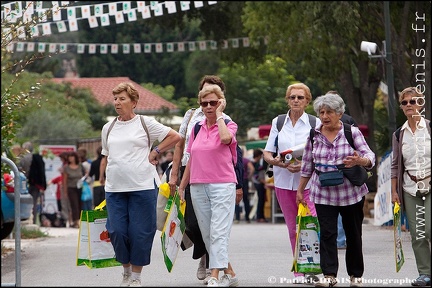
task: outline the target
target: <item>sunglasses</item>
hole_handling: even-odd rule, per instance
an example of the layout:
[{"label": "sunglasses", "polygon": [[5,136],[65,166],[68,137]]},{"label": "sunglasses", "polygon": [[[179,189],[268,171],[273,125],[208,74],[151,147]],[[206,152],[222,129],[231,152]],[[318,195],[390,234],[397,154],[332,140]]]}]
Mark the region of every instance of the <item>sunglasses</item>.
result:
[{"label": "sunglasses", "polygon": [[217,105],[219,101],[209,101],[207,102],[200,102],[200,106],[203,107],[207,107],[209,103],[211,106],[215,106]]},{"label": "sunglasses", "polygon": [[408,103],[412,105],[416,105],[417,103],[415,102],[417,101],[412,99],[408,101],[406,100],[401,101],[401,105],[406,106]]},{"label": "sunglasses", "polygon": [[288,97],[290,100],[295,100],[297,97],[298,100],[302,100],[305,99],[305,96],[293,95]]}]

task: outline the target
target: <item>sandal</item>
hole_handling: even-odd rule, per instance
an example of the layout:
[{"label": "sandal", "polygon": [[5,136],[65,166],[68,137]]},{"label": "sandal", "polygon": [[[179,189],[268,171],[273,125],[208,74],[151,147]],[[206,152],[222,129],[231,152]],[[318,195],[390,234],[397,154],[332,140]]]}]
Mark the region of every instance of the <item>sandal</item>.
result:
[{"label": "sandal", "polygon": [[413,286],[431,286],[431,279],[429,275],[421,275],[410,284]]}]

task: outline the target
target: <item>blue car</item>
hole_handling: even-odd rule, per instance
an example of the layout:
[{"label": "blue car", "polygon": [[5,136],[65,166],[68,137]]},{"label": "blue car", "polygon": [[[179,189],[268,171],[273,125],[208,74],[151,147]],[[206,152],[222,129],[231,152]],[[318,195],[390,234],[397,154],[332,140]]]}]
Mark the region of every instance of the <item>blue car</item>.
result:
[{"label": "blue car", "polygon": [[[15,204],[14,181],[13,174],[5,173],[2,178],[1,195],[1,240],[5,239],[13,230],[15,222]],[[27,220],[31,217],[32,213],[33,203],[33,199],[28,190],[26,178],[24,174],[20,172],[21,185],[20,202],[20,217],[21,221]]]}]

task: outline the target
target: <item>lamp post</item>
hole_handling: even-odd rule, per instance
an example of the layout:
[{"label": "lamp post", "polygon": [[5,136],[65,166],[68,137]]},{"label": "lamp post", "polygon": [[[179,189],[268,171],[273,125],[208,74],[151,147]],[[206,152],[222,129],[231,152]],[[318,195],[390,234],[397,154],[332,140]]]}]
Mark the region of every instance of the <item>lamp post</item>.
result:
[{"label": "lamp post", "polygon": [[392,135],[396,128],[395,102],[394,91],[394,82],[392,61],[391,42],[390,19],[389,5],[389,1],[384,1],[384,6],[385,28],[385,33],[386,43],[385,48],[386,76],[388,88],[388,102],[389,124],[389,138],[391,143],[392,139]]},{"label": "lamp post", "polygon": [[389,134],[389,140],[391,144],[393,132],[396,130],[396,119],[394,87],[394,82],[392,61],[391,42],[390,20],[389,5],[389,1],[384,1],[385,32],[385,41],[383,41],[383,48],[381,51],[380,55],[371,55],[376,52],[377,44],[372,42],[362,41],[361,46],[361,51],[367,52],[370,58],[381,58],[385,60],[385,64],[388,100],[388,105],[389,127],[388,126]]}]

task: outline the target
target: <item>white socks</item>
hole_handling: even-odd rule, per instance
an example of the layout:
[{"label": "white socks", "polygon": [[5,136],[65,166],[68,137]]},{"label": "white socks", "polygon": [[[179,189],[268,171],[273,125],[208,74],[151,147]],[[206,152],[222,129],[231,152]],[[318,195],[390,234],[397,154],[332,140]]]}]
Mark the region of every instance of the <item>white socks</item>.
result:
[{"label": "white socks", "polygon": [[138,280],[142,280],[140,279],[141,273],[137,272],[132,272],[131,271],[132,275],[131,279],[133,280],[137,279]]},{"label": "white socks", "polygon": [[132,266],[131,265],[128,267],[123,267],[124,269],[124,274],[127,275],[131,275],[132,273]]}]

